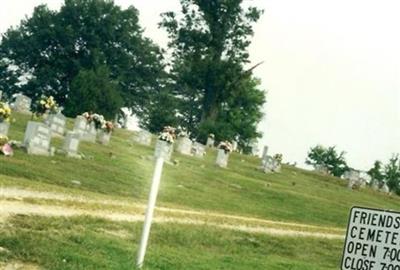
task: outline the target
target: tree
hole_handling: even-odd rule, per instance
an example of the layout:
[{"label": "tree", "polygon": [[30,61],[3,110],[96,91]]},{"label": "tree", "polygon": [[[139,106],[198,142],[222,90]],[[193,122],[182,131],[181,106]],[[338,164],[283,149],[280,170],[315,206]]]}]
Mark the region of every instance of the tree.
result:
[{"label": "tree", "polygon": [[18,71],[14,69],[12,69],[12,67],[7,59],[0,59],[0,89],[3,93],[3,94],[2,98],[6,97],[11,98],[12,94],[18,91],[18,86],[16,85],[19,81],[18,77],[19,77]]},{"label": "tree", "polygon": [[371,178],[371,185],[375,183],[379,184],[378,185],[378,186],[382,186],[385,182],[385,176],[383,172],[383,169],[382,162],[378,161],[375,161],[374,165],[367,173]]},{"label": "tree", "polygon": [[[160,24],[168,33],[170,40],[169,47],[172,51],[173,58],[171,76],[174,88],[172,92],[178,99],[178,108],[181,119],[182,125],[202,140],[206,139],[208,133],[214,133],[219,140],[228,139],[232,140],[236,136],[240,136],[242,143],[261,135],[255,131],[255,127],[262,117],[261,108],[266,99],[263,91],[259,89],[259,82],[253,78],[251,69],[246,71],[244,67],[249,61],[249,55],[247,51],[253,31],[252,26],[261,16],[262,11],[252,7],[244,10],[241,5],[243,0],[181,0],[181,6],[182,18],[178,18],[174,12],[163,13],[163,19]],[[239,122],[239,118],[246,121]]]},{"label": "tree", "polygon": [[384,171],[384,175],[386,183],[391,191],[396,193],[396,194],[400,195],[400,162],[399,155],[393,155],[388,164],[385,166]]},{"label": "tree", "polygon": [[77,111],[82,112],[87,111],[99,113],[110,119],[114,119],[115,113],[122,105],[123,101],[119,93],[117,83],[110,80],[110,72],[106,66],[101,66],[95,70],[81,70],[71,83],[71,90],[66,104],[65,113],[68,115],[72,114]]},{"label": "tree", "polygon": [[316,166],[322,166],[326,168],[330,174],[337,177],[341,177],[345,172],[349,170],[349,168],[344,158],[345,152],[338,154],[334,146],[326,148],[326,147],[319,145],[311,148],[309,152],[306,160],[306,164]]},{"label": "tree", "polygon": [[[66,0],[60,11],[49,10],[46,5],[41,5],[35,8],[32,17],[24,19],[17,28],[11,28],[3,35],[0,47],[0,59],[8,58],[23,73],[30,75],[27,84],[22,87],[21,91],[34,99],[43,94],[48,95],[53,95],[61,105],[67,105],[67,99],[71,98],[71,87],[72,83],[82,70],[96,72],[104,66],[109,70],[108,79],[118,86],[109,88],[110,91],[118,91],[111,95],[122,97],[122,105],[131,108],[134,113],[141,114],[151,98],[155,89],[160,85],[160,74],[164,72],[160,49],[148,39],[143,37],[143,30],[138,23],[138,11],[132,6],[124,10],[107,0]],[[82,106],[75,108],[68,108],[68,116],[74,116],[82,111]],[[93,87],[91,91],[97,90]]]}]

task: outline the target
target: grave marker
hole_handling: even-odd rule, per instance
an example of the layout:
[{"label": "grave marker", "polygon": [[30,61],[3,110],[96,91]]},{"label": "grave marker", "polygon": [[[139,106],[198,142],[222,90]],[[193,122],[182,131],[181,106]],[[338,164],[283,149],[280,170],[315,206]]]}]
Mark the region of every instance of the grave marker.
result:
[{"label": "grave marker", "polygon": [[73,132],[70,131],[66,134],[63,146],[63,149],[66,153],[67,157],[80,158],[81,158],[79,154],[78,153],[80,138],[80,134]]},{"label": "grave marker", "polygon": [[179,137],[176,144],[176,151],[179,153],[186,155],[191,155],[192,143],[192,141],[187,137]]},{"label": "grave marker", "polygon": [[28,97],[24,95],[18,95],[14,103],[13,109],[18,112],[25,113],[31,113],[30,109],[32,100]]},{"label": "grave marker", "polygon": [[103,130],[100,130],[97,135],[97,142],[104,145],[108,145],[110,141],[111,136],[111,132],[107,132]]},{"label": "grave marker", "polygon": [[4,121],[2,122],[0,122],[0,135],[2,135],[7,136],[8,134],[9,129],[10,125],[8,122]]},{"label": "grave marker", "polygon": [[216,161],[216,165],[220,166],[218,167],[226,168],[228,164],[229,154],[229,152],[228,152],[223,149],[218,149]]},{"label": "grave marker", "polygon": [[140,130],[134,137],[133,135],[133,141],[134,141],[140,144],[150,146],[151,144],[152,138],[152,134],[148,131],[144,130]]},{"label": "grave marker", "polygon": [[64,132],[66,123],[66,118],[62,113],[59,113],[55,114],[50,114],[46,120],[45,123],[49,126],[51,130],[53,135],[64,136]]},{"label": "grave marker", "polygon": [[206,146],[200,143],[196,142],[194,142],[192,148],[192,152],[195,157],[203,158],[206,152]]},{"label": "grave marker", "polygon": [[23,143],[27,150],[28,154],[39,155],[44,155],[48,156],[52,154],[51,152],[51,148],[50,144],[51,140],[51,132],[48,126],[42,123],[37,122],[29,121],[26,128],[24,139]]}]

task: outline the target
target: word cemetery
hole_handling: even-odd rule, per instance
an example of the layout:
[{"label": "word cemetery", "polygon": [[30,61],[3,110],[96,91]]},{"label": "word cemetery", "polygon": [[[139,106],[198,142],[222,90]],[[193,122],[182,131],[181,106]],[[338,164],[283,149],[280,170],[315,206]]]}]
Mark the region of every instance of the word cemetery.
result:
[{"label": "word cemetery", "polygon": [[400,270],[400,213],[396,212],[356,207],[352,207],[349,223],[347,231],[342,261],[342,270]]}]

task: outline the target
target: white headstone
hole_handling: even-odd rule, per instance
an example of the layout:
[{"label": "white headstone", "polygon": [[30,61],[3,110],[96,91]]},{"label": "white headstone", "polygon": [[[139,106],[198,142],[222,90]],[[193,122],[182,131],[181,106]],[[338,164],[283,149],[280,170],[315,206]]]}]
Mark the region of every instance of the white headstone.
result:
[{"label": "white headstone", "polygon": [[151,145],[152,135],[149,131],[144,130],[140,130],[132,139],[134,139],[132,140],[140,144],[149,146]]},{"label": "white headstone", "polygon": [[66,123],[66,118],[62,113],[58,113],[56,114],[50,114],[46,120],[45,123],[49,126],[51,130],[53,135],[55,135],[64,136],[64,132]]},{"label": "white headstone", "polygon": [[361,176],[359,171],[352,169],[344,173],[343,177],[348,180],[348,188],[350,189],[362,187],[365,187],[366,183],[366,182]]},{"label": "white headstone", "polygon": [[381,187],[380,191],[387,194],[390,193],[390,189],[386,183]]},{"label": "white headstone", "polygon": [[268,148],[269,148],[266,144],[263,149],[262,158],[263,159],[267,156],[268,152]]},{"label": "white headstone", "polygon": [[207,139],[206,146],[211,148],[214,147],[215,140],[213,139],[215,138],[209,137]]},{"label": "white headstone", "polygon": [[228,164],[229,154],[229,153],[222,149],[218,149],[216,161],[216,165],[220,166],[218,167],[226,168]]},{"label": "white headstone", "polygon": [[2,122],[0,122],[0,135],[6,136],[8,135],[9,127],[10,126],[8,122],[4,121]]},{"label": "white headstone", "polygon": [[97,142],[104,145],[108,145],[110,141],[111,136],[111,132],[106,132],[102,130],[100,130],[97,134]]},{"label": "white headstone", "polygon": [[154,155],[156,158],[159,157],[163,157],[165,161],[170,161],[172,154],[173,148],[173,144],[161,140],[157,140],[155,147],[155,150]]},{"label": "white headstone", "polygon": [[18,95],[14,103],[13,109],[18,112],[25,113],[31,113],[30,109],[32,100],[28,97],[24,95]]},{"label": "white headstone", "polygon": [[42,123],[37,122],[29,121],[26,128],[24,139],[23,143],[27,150],[28,154],[41,155],[47,155],[47,156],[51,154],[51,148],[50,144],[51,140],[51,132],[48,126]]},{"label": "white headstone", "polygon": [[206,146],[200,143],[196,142],[194,142],[192,146],[192,152],[195,157],[198,157],[203,158],[206,153]]},{"label": "white headstone", "polygon": [[95,128],[94,123],[88,123],[85,117],[81,116],[77,116],[74,123],[74,127],[73,131],[76,133],[80,134],[81,138],[82,141],[95,142],[96,140],[97,132]]},{"label": "white headstone", "polygon": [[262,161],[263,170],[265,173],[280,172],[281,170],[281,165],[277,160],[270,156],[266,155]]},{"label": "white headstone", "polygon": [[253,156],[257,156],[259,151],[258,146],[258,140],[256,139],[252,139],[250,142],[251,153]]},{"label": "white headstone", "polygon": [[191,155],[192,143],[192,141],[187,137],[181,137],[177,140],[176,145],[176,151],[179,153],[186,155]]},{"label": "white headstone", "polygon": [[74,127],[73,130],[77,133],[82,133],[86,132],[87,121],[85,117],[81,116],[77,116],[74,123]]},{"label": "white headstone", "polygon": [[79,154],[78,153],[80,138],[80,134],[68,131],[65,137],[63,148],[63,149],[66,153],[68,157],[80,158]]},{"label": "white headstone", "polygon": [[238,147],[238,142],[237,141],[233,141],[232,144],[232,151],[237,151]]}]

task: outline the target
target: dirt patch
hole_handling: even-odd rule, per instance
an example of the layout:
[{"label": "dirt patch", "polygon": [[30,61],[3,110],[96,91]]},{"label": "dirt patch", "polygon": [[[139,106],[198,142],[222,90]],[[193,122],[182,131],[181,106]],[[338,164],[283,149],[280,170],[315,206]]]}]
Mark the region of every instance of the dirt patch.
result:
[{"label": "dirt patch", "polygon": [[[121,212],[100,211],[77,209],[69,207],[42,205],[38,205],[17,201],[4,201],[1,203],[0,216],[7,216],[19,214],[30,215],[34,215],[54,217],[92,216],[90,217],[103,218],[109,220],[118,222],[122,221],[133,222],[141,222],[145,219],[143,215]],[[344,235],[329,233],[309,232],[263,227],[259,226],[239,225],[218,223],[206,220],[178,217],[154,217],[154,223],[170,223],[198,225],[210,226],[225,229],[254,233],[260,233],[281,236],[287,236],[310,237],[334,239],[342,239]]]}]

